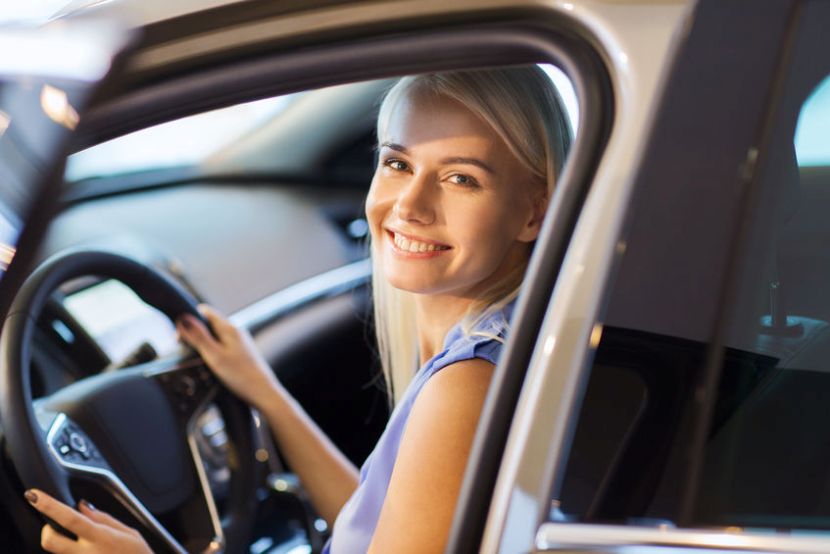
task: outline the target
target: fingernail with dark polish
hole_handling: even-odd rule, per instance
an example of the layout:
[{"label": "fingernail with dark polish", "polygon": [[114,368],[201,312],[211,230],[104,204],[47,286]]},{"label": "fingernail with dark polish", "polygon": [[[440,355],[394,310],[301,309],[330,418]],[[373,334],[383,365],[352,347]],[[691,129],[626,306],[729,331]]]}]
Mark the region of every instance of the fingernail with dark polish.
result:
[{"label": "fingernail with dark polish", "polygon": [[84,499],[83,498],[80,502],[84,507],[91,511],[95,511],[97,510],[95,506],[91,503]]},{"label": "fingernail with dark polish", "polygon": [[188,329],[190,329],[192,325],[191,321],[187,317],[183,317],[182,319],[181,317],[181,322],[184,327]]},{"label": "fingernail with dark polish", "polygon": [[38,495],[31,489],[24,492],[24,496],[28,502],[32,504],[36,504],[38,500]]}]

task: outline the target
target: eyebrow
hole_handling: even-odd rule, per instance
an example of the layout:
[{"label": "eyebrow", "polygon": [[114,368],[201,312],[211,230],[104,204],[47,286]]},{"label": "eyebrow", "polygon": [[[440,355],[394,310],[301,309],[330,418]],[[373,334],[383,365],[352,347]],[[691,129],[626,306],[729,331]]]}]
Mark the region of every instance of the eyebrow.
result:
[{"label": "eyebrow", "polygon": [[[497,173],[490,166],[477,158],[463,157],[448,157],[441,160],[441,164],[463,164],[476,166],[489,173],[494,175]],[[404,146],[396,143],[388,142],[384,142],[380,144],[381,148],[387,148],[409,155],[409,150]]]}]

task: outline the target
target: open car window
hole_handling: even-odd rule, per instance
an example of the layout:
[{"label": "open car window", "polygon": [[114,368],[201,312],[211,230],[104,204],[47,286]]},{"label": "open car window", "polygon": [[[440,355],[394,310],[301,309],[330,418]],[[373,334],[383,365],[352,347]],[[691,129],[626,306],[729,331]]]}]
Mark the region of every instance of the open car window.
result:
[{"label": "open car window", "polygon": [[[66,173],[62,211],[53,219],[40,252],[41,260],[79,247],[115,251],[158,269],[189,290],[195,298],[218,307],[237,324],[254,332],[260,350],[283,384],[340,449],[357,466],[366,459],[382,430],[389,412],[369,330],[371,325],[363,202],[375,165],[375,121],[379,100],[395,78],[358,82],[258,100],[177,119],[93,146],[70,157]],[[163,362],[178,351],[170,318],[151,310],[122,284],[104,274],[77,286],[64,287],[38,319],[38,347],[33,363],[33,396],[41,400],[87,378],[106,378],[141,363]],[[220,515],[230,496],[229,446],[221,412],[209,406],[203,417],[194,419],[191,431],[205,465],[206,483],[218,501]],[[269,498],[262,499],[265,520],[274,517],[276,524],[258,526],[254,541],[278,547],[292,541],[304,541],[314,532],[298,529],[295,514]],[[572,132],[578,133],[579,110],[573,85],[559,68],[544,66],[563,99]],[[257,466],[269,471],[287,472],[272,445],[257,450]],[[171,517],[161,522],[175,537],[186,536],[194,530]],[[327,530],[321,520],[311,519],[320,533]],[[106,507],[108,501],[103,494],[94,501]]]},{"label": "open car window", "polygon": [[[260,173],[320,178],[318,164],[325,164],[328,160],[313,159],[330,143],[329,151],[338,148],[337,140],[350,131],[343,117],[351,117],[352,128],[371,129],[380,95],[395,82],[393,78],[379,81],[360,83],[261,99],[186,117],[140,130],[88,148],[69,157],[65,177],[68,183],[120,176],[127,174],[176,168],[197,167],[206,172],[242,175]],[[545,63],[542,67],[557,87],[566,110],[572,130],[577,130],[579,110],[573,85],[561,69]],[[365,182],[370,175],[363,171],[360,178]],[[329,112],[328,126],[321,112]],[[351,109],[342,109],[347,104]]]}]

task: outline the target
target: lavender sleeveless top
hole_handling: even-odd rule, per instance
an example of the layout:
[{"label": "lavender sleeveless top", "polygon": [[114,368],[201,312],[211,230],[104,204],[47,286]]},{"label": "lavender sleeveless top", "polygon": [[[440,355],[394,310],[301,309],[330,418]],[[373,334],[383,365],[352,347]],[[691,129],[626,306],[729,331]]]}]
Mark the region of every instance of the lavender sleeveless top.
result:
[{"label": "lavender sleeveless top", "polygon": [[411,410],[418,395],[428,380],[441,369],[456,362],[476,358],[480,358],[495,364],[503,345],[494,336],[504,339],[513,306],[512,302],[479,322],[469,334],[465,335],[458,324],[452,328],[445,338],[443,349],[420,368],[392,413],[385,429],[374,449],[361,468],[358,487],[339,513],[334,526],[331,540],[324,547],[323,554],[353,554],[367,551],[378,520],[388,487],[402,436]]}]

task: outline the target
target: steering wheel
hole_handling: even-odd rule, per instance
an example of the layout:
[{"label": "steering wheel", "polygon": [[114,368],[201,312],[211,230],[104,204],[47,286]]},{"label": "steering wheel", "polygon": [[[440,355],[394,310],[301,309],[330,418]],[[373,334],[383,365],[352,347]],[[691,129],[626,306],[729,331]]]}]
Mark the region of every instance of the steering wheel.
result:
[{"label": "steering wheel", "polygon": [[[53,291],[66,280],[89,275],[117,279],[172,320],[186,312],[200,318],[194,298],[173,281],[149,266],[118,254],[91,250],[74,250],[48,259],[29,277],[17,295],[0,335],[0,409],[9,455],[25,488],[37,487],[73,507],[76,503],[69,486],[76,479],[91,480],[105,488],[139,523],[142,534],[155,551],[187,552],[183,544],[192,550],[241,552],[246,549],[255,509],[255,444],[253,420],[249,407],[221,387],[195,352],[85,378],[33,403],[31,393],[30,364],[35,321]],[[219,517],[194,437],[196,418],[211,401],[218,406],[224,418],[230,445],[230,484],[222,522]],[[156,517],[160,514],[181,526],[176,539]]]}]

